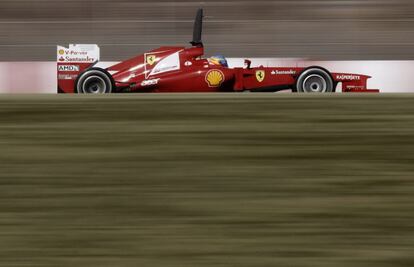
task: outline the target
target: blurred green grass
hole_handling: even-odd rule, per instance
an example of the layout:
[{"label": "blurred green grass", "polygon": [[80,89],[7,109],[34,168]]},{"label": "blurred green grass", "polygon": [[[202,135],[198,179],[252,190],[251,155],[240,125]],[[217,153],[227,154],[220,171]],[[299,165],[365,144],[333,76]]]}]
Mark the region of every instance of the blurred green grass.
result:
[{"label": "blurred green grass", "polygon": [[382,267],[414,266],[414,95],[356,95],[306,96],[275,94],[229,94],[225,95],[129,95],[105,97],[73,96],[0,96],[0,266],[235,266]]}]

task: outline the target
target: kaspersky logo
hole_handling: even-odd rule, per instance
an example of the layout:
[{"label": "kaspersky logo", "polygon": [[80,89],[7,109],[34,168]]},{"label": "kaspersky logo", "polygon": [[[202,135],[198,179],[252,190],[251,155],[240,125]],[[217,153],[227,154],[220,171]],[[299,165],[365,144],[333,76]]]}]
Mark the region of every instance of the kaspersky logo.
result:
[{"label": "kaspersky logo", "polygon": [[337,75],[336,79],[339,80],[345,80],[354,81],[358,80],[357,81],[361,80],[361,76],[357,75],[347,75],[341,74],[343,75]]}]

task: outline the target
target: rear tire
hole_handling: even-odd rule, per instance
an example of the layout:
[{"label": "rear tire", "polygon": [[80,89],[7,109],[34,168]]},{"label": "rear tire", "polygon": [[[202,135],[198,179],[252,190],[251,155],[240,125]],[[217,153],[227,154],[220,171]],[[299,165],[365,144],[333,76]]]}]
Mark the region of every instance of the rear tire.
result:
[{"label": "rear tire", "polygon": [[297,79],[296,86],[296,92],[301,93],[330,93],[335,92],[335,87],[333,80],[331,76],[327,71],[320,68],[309,68],[300,74],[299,78]]},{"label": "rear tire", "polygon": [[93,68],[81,73],[76,82],[75,87],[77,94],[109,94],[113,92],[114,86],[113,78],[106,70],[98,68]]}]

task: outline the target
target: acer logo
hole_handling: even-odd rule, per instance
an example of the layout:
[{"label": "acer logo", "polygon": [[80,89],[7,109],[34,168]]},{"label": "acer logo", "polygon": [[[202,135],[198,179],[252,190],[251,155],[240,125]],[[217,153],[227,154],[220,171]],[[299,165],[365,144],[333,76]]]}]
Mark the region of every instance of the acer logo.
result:
[{"label": "acer logo", "polygon": [[148,86],[157,85],[160,79],[158,78],[159,79],[148,80],[144,80],[141,84],[142,87]]},{"label": "acer logo", "polygon": [[76,80],[78,76],[77,74],[59,74],[58,77],[59,80]]}]

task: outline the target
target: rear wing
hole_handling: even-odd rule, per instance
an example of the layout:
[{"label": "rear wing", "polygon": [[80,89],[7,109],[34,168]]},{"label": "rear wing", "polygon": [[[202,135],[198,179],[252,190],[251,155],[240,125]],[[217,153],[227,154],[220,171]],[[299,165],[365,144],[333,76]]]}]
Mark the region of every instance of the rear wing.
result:
[{"label": "rear wing", "polygon": [[57,48],[57,75],[58,93],[75,93],[75,83],[80,73],[84,71],[97,63],[100,59],[100,50],[99,46],[95,45],[75,44],[70,44],[68,48],[67,47],[59,46]]}]

